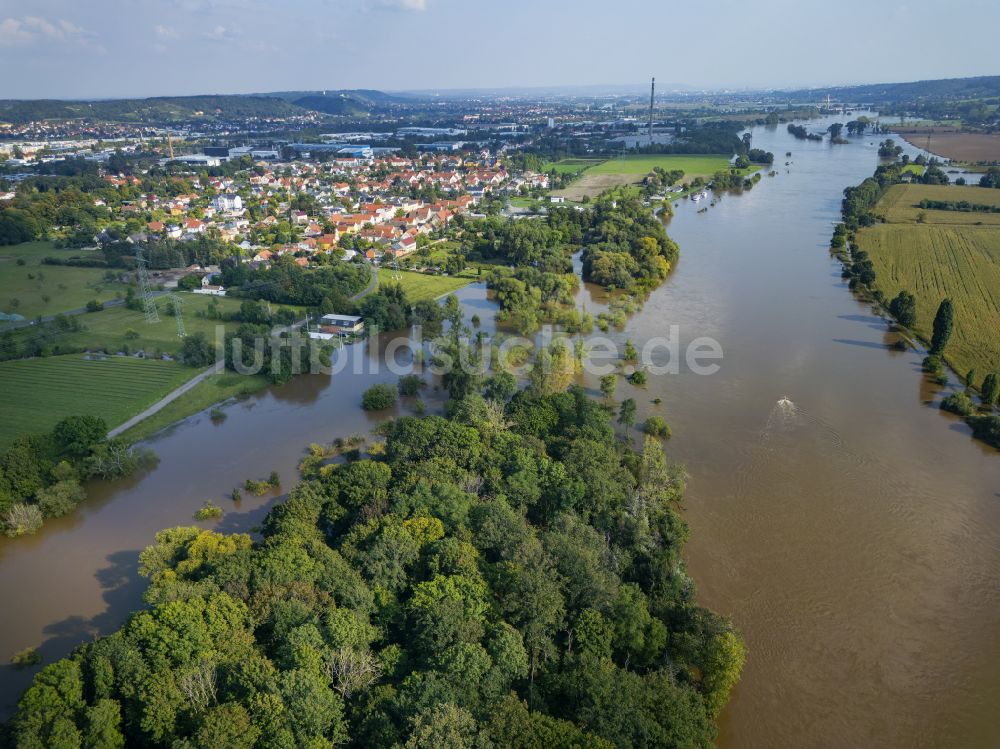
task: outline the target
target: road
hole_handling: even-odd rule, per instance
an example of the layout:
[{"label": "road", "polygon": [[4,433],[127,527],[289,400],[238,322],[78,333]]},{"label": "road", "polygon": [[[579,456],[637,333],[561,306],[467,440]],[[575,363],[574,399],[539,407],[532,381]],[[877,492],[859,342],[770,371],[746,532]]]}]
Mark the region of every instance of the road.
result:
[{"label": "road", "polygon": [[110,431],[107,435],[109,439],[116,437],[155,413],[159,411],[171,402],[190,390],[203,381],[209,376],[222,371],[225,363],[224,359],[220,359],[213,365],[169,393],[150,407]]},{"label": "road", "polygon": [[377,269],[374,264],[370,264],[371,278],[368,285],[363,290],[348,299],[353,303],[358,301],[373,291],[377,285]]},{"label": "road", "polygon": [[[151,406],[107,433],[109,439],[118,436],[137,424],[161,410],[170,403],[196,386],[213,374],[223,372],[225,365],[225,359],[221,358],[210,367],[197,375],[169,393]],[[378,279],[376,266],[370,265],[371,279],[365,288],[349,299],[353,304],[369,294],[376,288]],[[277,333],[281,334],[296,329],[305,323],[301,321],[287,326]]]}]

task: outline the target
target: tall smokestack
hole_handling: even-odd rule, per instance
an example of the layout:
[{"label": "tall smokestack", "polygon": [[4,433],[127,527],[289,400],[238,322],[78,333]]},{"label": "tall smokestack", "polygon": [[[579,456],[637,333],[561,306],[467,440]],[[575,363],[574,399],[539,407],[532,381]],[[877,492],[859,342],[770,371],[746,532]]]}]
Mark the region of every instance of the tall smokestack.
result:
[{"label": "tall smokestack", "polygon": [[655,92],[655,77],[653,77],[651,81],[651,90],[649,112],[649,138],[651,145],[653,142],[653,116]]}]

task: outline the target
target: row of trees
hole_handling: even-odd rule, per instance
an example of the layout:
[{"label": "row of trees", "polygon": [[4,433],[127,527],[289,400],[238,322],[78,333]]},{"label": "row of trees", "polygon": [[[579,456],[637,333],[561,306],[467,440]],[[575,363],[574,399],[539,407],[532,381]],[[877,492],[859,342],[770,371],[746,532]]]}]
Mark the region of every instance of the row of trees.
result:
[{"label": "row of trees", "polygon": [[794,138],[801,140],[809,140],[822,141],[823,139],[823,135],[811,133],[803,126],[792,123],[788,123],[787,130]]}]

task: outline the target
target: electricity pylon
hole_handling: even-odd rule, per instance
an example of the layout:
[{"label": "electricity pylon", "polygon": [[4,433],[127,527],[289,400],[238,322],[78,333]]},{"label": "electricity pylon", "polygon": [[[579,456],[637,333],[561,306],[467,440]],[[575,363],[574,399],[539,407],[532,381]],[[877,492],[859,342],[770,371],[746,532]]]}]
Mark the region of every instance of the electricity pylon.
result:
[{"label": "electricity pylon", "polygon": [[173,309],[176,321],[177,331],[177,335],[182,338],[186,336],[186,332],[182,315],[182,307],[184,303],[181,297],[175,294],[170,294],[168,297],[173,305]]},{"label": "electricity pylon", "polygon": [[159,317],[156,305],[154,300],[149,282],[147,265],[141,248],[136,251],[137,274],[140,290],[142,297],[145,316],[147,324],[159,323]]}]

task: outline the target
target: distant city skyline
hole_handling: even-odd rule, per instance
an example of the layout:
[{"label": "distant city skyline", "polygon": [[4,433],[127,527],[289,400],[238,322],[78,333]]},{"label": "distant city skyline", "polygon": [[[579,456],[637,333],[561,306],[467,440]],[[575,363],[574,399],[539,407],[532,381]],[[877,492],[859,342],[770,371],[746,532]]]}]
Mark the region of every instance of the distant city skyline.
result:
[{"label": "distant city skyline", "polygon": [[992,47],[963,34],[936,35],[939,30],[1000,28],[1000,4],[986,0],[961,0],[949,3],[913,0],[875,5],[857,0],[818,4],[773,0],[749,4],[733,0],[669,5],[620,0],[612,12],[599,0],[509,0],[501,5],[464,0],[191,0],[115,2],[111,0],[0,0],[0,98],[106,98],[358,88],[392,91],[636,85],[637,94],[653,74],[662,92],[678,86],[699,89],[800,88],[1000,74],[1000,67]]}]

